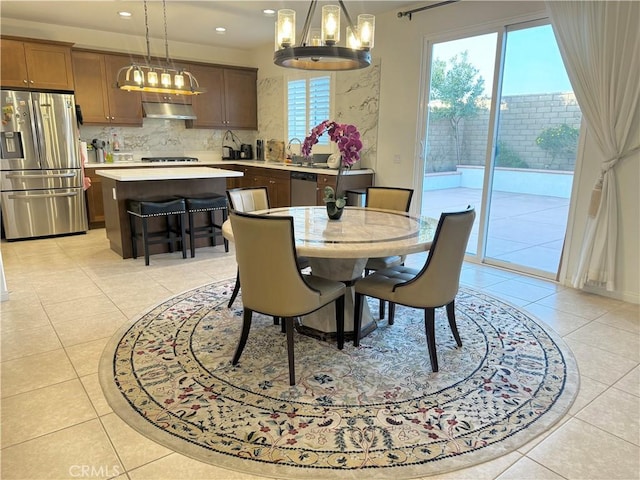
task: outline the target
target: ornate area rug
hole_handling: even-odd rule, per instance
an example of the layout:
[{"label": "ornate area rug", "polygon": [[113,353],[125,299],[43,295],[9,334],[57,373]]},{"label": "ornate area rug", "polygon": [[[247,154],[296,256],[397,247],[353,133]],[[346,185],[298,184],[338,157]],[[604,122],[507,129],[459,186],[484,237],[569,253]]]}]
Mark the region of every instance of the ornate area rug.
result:
[{"label": "ornate area rug", "polygon": [[[472,289],[461,288],[456,301],[456,311],[463,347],[457,349],[442,308],[437,311],[437,347],[441,372],[431,372],[421,311],[397,306],[395,325],[389,327],[385,320],[355,349],[350,341],[341,352],[334,344],[295,334],[296,386],[289,386],[285,336],[269,317],[256,315],[241,361],[235,368],[229,365],[240,335],[242,311],[240,297],[232,311],[225,307],[234,282],[230,281],[201,287],[176,296],[155,307],[112,337],[100,361],[100,383],[111,407],[125,422],[146,436],[178,452],[221,467],[261,476],[302,479],[337,478],[395,479],[423,477],[470,466],[505,454],[528,442],[554,424],[566,413],[577,393],[579,378],[574,356],[555,332],[516,308]],[[373,313],[377,314],[377,300],[370,303]]]}]

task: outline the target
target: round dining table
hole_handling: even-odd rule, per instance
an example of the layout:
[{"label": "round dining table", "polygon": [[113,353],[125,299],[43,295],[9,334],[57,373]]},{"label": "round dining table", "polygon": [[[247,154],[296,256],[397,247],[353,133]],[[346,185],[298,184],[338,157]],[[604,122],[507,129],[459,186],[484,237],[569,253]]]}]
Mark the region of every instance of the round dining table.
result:
[{"label": "round dining table", "polygon": [[[340,220],[329,220],[325,207],[315,206],[296,206],[275,208],[251,212],[252,214],[287,216],[293,217],[295,243],[297,255],[308,257],[312,274],[343,282],[348,286],[345,298],[345,335],[353,334],[354,282],[362,276],[368,258],[413,254],[430,250],[438,222],[435,218],[413,216],[406,212],[357,207],[346,207]],[[300,332],[324,339],[332,338],[336,332],[334,304],[330,304],[301,318]],[[364,336],[377,326],[369,311],[367,302],[363,302],[362,330]],[[222,226],[223,236],[233,242],[233,233],[229,219]]]}]

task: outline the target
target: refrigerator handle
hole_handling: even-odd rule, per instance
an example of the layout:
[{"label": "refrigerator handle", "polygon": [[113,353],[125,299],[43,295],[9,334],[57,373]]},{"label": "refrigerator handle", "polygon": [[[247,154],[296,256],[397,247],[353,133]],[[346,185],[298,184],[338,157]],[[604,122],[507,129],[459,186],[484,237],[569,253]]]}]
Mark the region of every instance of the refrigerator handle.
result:
[{"label": "refrigerator handle", "polygon": [[43,198],[68,197],[78,196],[79,192],[75,191],[74,192],[54,193],[32,194],[12,194],[8,195],[8,199],[16,199],[25,200]]},{"label": "refrigerator handle", "polygon": [[46,134],[44,128],[40,103],[40,93],[32,93],[31,102],[33,117],[33,123],[34,135],[33,139],[38,153],[38,162],[41,168],[46,162],[47,155],[45,138]]},{"label": "refrigerator handle", "polygon": [[23,178],[27,179],[40,178],[71,178],[76,176],[76,173],[51,174],[32,174],[12,173],[6,174],[6,178],[19,179]]}]

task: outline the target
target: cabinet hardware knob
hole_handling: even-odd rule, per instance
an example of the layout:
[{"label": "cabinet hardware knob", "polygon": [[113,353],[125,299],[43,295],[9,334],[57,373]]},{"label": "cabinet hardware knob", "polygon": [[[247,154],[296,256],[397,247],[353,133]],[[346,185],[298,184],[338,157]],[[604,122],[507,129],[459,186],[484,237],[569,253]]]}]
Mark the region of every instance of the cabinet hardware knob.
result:
[{"label": "cabinet hardware knob", "polygon": [[27,84],[28,82],[25,78],[23,81],[24,84]]},{"label": "cabinet hardware knob", "polygon": [[29,81],[31,82],[29,83],[34,84],[34,81],[32,80]]}]

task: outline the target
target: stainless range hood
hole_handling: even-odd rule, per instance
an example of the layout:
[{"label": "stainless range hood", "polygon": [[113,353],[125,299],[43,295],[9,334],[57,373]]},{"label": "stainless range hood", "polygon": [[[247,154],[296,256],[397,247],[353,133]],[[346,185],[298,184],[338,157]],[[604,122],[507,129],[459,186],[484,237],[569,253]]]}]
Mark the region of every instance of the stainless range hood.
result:
[{"label": "stainless range hood", "polygon": [[191,120],[197,118],[193,110],[191,105],[184,104],[164,103],[142,102],[144,114],[145,117],[150,118],[166,119],[185,120]]}]

